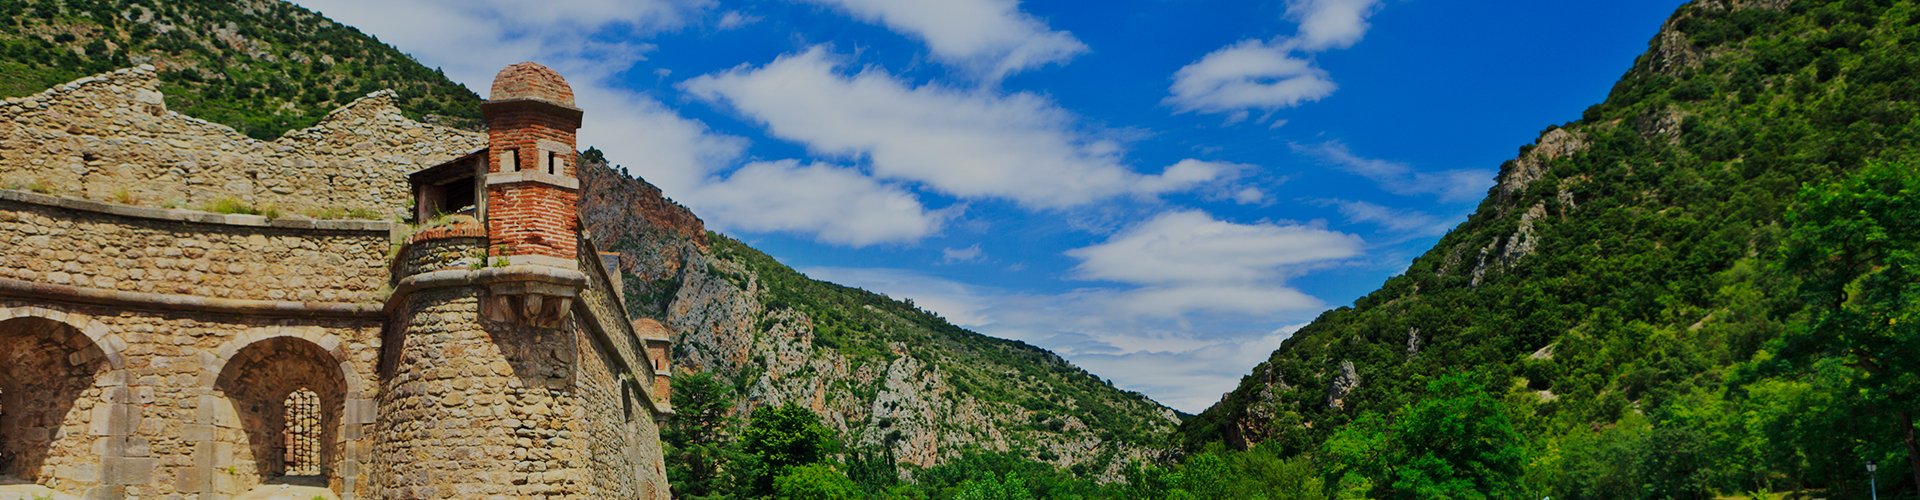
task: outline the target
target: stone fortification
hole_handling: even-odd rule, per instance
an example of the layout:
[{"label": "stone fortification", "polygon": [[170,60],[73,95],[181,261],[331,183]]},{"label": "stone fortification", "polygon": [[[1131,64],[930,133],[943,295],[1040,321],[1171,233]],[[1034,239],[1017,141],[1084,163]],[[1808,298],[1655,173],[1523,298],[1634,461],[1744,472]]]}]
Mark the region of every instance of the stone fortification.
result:
[{"label": "stone fortification", "polygon": [[387,278],[388,223],[355,221],[287,221],[303,223],[275,225],[264,217],[143,208],[97,203],[93,210],[62,207],[74,204],[56,197],[18,192],[0,192],[0,234],[17,235],[0,249],[0,278],[38,284],[223,299],[361,304],[374,303]]},{"label": "stone fortification", "polygon": [[[666,387],[617,290],[619,282],[569,206],[548,206],[576,189],[570,140],[560,152],[546,139],[531,142],[553,169],[473,172],[465,160],[523,142],[488,144],[488,136],[409,122],[379,91],[331,114],[319,125],[268,143],[245,138],[224,127],[166,111],[150,67],[94,76],[0,106],[0,183],[0,224],[0,486],[21,480],[60,498],[215,500],[262,492],[286,481],[321,485],[341,499],[539,498],[544,499],[669,498],[656,421],[670,411],[657,394]],[[322,209],[369,209],[386,218],[403,216],[422,194],[466,193],[455,186],[513,186],[513,193],[556,191],[541,202],[496,204],[471,216],[444,217],[418,228],[392,222],[221,214],[181,209],[229,197],[289,214]],[[551,76],[528,90],[546,98],[565,83]],[[428,169],[440,174],[426,190],[410,175]],[[534,108],[500,102],[510,115]],[[521,150],[530,166],[543,157]],[[514,235],[503,249],[497,234]]]},{"label": "stone fortification", "polygon": [[411,201],[405,175],[485,147],[484,134],[415,122],[402,116],[391,91],[377,91],[333,112],[312,128],[291,131],[273,142],[254,140],[228,127],[168,111],[157,78],[150,65],[80,79],[31,96],[7,99],[0,107],[0,187],[31,190],[72,197],[149,206],[199,207],[229,197],[259,207],[275,206],[290,216],[334,208],[371,210],[385,217],[403,217]]}]

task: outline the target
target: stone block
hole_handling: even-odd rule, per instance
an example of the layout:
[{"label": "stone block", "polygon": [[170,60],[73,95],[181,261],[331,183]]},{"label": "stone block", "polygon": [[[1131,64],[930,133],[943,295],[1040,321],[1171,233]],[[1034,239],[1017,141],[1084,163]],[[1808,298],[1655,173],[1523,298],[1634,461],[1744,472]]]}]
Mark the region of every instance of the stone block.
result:
[{"label": "stone block", "polygon": [[192,424],[183,426],[181,437],[184,440],[191,442],[206,441],[210,441],[216,438],[216,427],[212,425],[202,424]]},{"label": "stone block", "polygon": [[205,483],[205,477],[209,470],[197,467],[189,467],[187,468],[176,469],[175,476],[175,491],[183,493],[197,493],[202,492],[202,488]]},{"label": "stone block", "polygon": [[345,423],[352,424],[371,424],[376,422],[376,406],[375,401],[368,399],[353,399],[346,401],[345,413],[346,413]]},{"label": "stone block", "polygon": [[110,458],[102,458],[102,483],[112,485],[145,485],[152,482],[154,469],[157,465],[157,460],[152,458]]}]

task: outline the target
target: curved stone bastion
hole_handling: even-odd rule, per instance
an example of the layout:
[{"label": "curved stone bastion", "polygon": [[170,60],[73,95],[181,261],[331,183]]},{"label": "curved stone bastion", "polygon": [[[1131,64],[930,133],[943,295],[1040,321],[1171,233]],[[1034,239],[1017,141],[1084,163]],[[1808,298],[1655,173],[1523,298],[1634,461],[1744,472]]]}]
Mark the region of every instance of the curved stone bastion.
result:
[{"label": "curved stone bastion", "polygon": [[[265,143],[166,109],[150,67],[94,76],[0,105],[0,229],[0,492],[50,493],[54,498],[220,500],[323,490],[340,499],[540,498],[544,499],[669,498],[657,422],[669,414],[665,339],[641,336],[622,300],[617,258],[600,252],[581,228],[574,134],[581,116],[563,79],[538,64],[524,63],[501,71],[486,135],[422,125],[401,117],[389,93],[378,92],[332,113],[320,125]],[[154,207],[160,199],[186,200],[164,206],[214,206],[216,200],[297,210],[347,208],[396,222],[229,214]]]}]

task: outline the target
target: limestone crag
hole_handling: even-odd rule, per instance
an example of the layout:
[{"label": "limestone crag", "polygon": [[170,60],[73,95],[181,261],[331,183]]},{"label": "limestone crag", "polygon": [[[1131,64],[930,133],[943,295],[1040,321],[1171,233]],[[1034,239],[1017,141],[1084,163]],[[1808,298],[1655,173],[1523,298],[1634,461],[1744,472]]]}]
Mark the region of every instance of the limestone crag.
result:
[{"label": "limestone crag", "polygon": [[[967,362],[925,347],[893,342],[888,359],[856,358],[816,342],[813,318],[788,308],[764,308],[760,296],[770,293],[755,272],[736,262],[706,253],[692,253],[680,268],[678,291],[667,313],[666,322],[675,327],[676,363],[690,370],[717,372],[728,378],[745,377],[747,390],[734,413],[745,416],[754,408],[792,401],[814,410],[853,447],[889,447],[901,463],[935,466],[969,448],[1004,451],[1030,446],[1026,451],[1064,467],[1081,466],[1108,479],[1118,478],[1118,469],[1130,460],[1152,460],[1164,451],[1110,440],[1071,413],[1055,414],[1030,411],[1010,401],[993,401],[957,389],[940,363]],[[1170,410],[1156,406],[1162,423],[1169,431],[1178,421]],[[896,316],[883,328],[913,331],[912,323]],[[1033,422],[1058,419],[1057,429],[1036,429]]]},{"label": "limestone crag", "polygon": [[327,209],[365,209],[390,217],[403,215],[411,199],[406,175],[486,146],[484,134],[415,122],[402,116],[391,91],[374,92],[330,113],[314,127],[293,131],[272,142],[254,140],[225,126],[168,111],[153,67],[145,66],[82,78],[31,96],[7,99],[0,107],[0,187],[138,205],[196,207],[230,197],[258,207],[275,206],[290,216]]}]

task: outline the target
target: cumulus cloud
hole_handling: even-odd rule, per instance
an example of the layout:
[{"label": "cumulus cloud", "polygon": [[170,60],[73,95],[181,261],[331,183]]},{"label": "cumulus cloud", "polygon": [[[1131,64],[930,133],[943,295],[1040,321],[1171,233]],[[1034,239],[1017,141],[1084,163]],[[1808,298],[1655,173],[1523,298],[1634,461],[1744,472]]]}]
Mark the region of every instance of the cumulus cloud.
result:
[{"label": "cumulus cloud", "polygon": [[1143,284],[1243,282],[1280,277],[1289,266],[1348,257],[1356,255],[1363,244],[1358,237],[1307,225],[1241,224],[1217,220],[1207,213],[1195,210],[1166,212],[1112,237],[1103,243],[1069,251],[1068,255],[1083,260],[1075,270],[1081,278]]},{"label": "cumulus cloud", "polygon": [[796,160],[751,163],[734,172],[724,180],[699,187],[691,197],[695,209],[721,223],[721,227],[757,231],[779,231],[812,234],[822,242],[860,247],[881,243],[917,240],[939,230],[951,214],[928,210],[911,194],[899,188],[885,185],[852,169],[819,164],[801,166]]},{"label": "cumulus cloud", "polygon": [[[658,31],[681,27],[711,12],[715,3],[707,0],[587,0],[578,2],[532,3],[503,0],[428,0],[396,3],[365,0],[301,0],[302,5],[403,47],[426,65],[443,67],[448,76],[486,97],[496,71],[510,64],[533,60],[562,72],[576,92],[576,105],[586,110],[579,146],[601,148],[608,158],[696,209],[717,228],[809,234],[823,243],[854,246],[913,241],[938,232],[954,210],[928,210],[909,190],[883,183],[852,168],[787,161],[750,163],[728,173],[746,150],[746,139],[716,133],[705,124],[682,116],[655,98],[623,86],[617,77],[655,48],[636,41]],[[759,20],[738,12],[718,13],[717,28],[737,28]],[[621,30],[632,36],[591,36]]]},{"label": "cumulus cloud", "polygon": [[865,0],[802,0],[833,6],[856,17],[923,40],[939,60],[968,70],[988,80],[997,80],[1012,73],[1052,63],[1062,62],[1087,51],[1088,47],[1069,33],[1051,30],[1044,22],[1020,11],[1018,0],[951,0],[929,1]]},{"label": "cumulus cloud", "polygon": [[1441,201],[1452,202],[1479,200],[1493,184],[1494,172],[1480,169],[1449,170],[1435,173],[1421,172],[1404,163],[1386,160],[1365,158],[1352,153],[1344,143],[1336,140],[1313,145],[1291,144],[1292,149],[1297,153],[1308,155],[1337,168],[1373,180],[1385,191],[1402,195],[1436,194]]},{"label": "cumulus cloud", "polygon": [[700,99],[728,105],[764,125],[770,135],[804,144],[816,154],[869,159],[871,174],[881,178],[916,182],[958,198],[1004,198],[1033,209],[1084,204],[1124,194],[1147,195],[1185,190],[1224,177],[1240,168],[1231,164],[1182,161],[1158,175],[1138,174],[1121,163],[1121,145],[1079,130],[1076,116],[1041,96],[1028,93],[1000,94],[960,90],[931,84],[914,87],[878,69],[869,68],[849,76],[838,72],[839,62],[823,48],[816,47],[799,54],[783,56],[760,68],[742,66],[682,82],[682,88]]},{"label": "cumulus cloud", "polygon": [[1381,7],[1381,0],[1289,0],[1286,15],[1288,19],[1298,23],[1298,34],[1291,40],[1303,51],[1316,52],[1334,48],[1347,48],[1361,40],[1370,26],[1366,19]]},{"label": "cumulus cloud", "polygon": [[[487,97],[494,75],[507,65],[531,60],[551,67],[565,75],[576,94],[576,105],[586,110],[579,146],[599,146],[613,162],[625,165],[675,196],[683,196],[742,154],[746,140],[715,133],[703,123],[683,117],[654,98],[621,86],[615,77],[655,48],[637,40],[657,31],[680,27],[704,14],[715,3],[708,0],[591,0],[537,3],[506,0],[426,0],[402,2],[371,0],[300,0],[296,3],[372,34],[408,52],[425,65],[442,68],[449,78]],[[634,35],[622,37],[590,36],[612,30]]]},{"label": "cumulus cloud", "polygon": [[1270,109],[1295,106],[1303,102],[1316,101],[1332,94],[1338,88],[1325,71],[1314,66],[1310,60],[1293,56],[1288,47],[1257,40],[1245,40],[1208,54],[1199,61],[1182,68],[1175,74],[1170,96],[1162,102],[1174,106],[1178,112],[1227,113],[1250,109]]},{"label": "cumulus cloud", "polygon": [[[1288,0],[1286,18],[1298,24],[1296,36],[1271,40],[1243,40],[1210,53],[1175,72],[1169,96],[1162,102],[1175,108],[1177,112],[1228,113],[1232,122],[1244,119],[1248,110],[1274,110],[1296,106],[1330,96],[1338,87],[1325,71],[1314,65],[1310,55],[1326,50],[1349,47],[1361,40],[1370,26],[1366,19],[1379,9],[1381,0]],[[1271,125],[1277,128],[1284,120]]]}]

